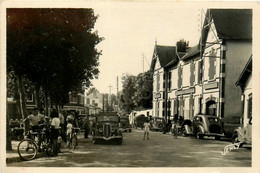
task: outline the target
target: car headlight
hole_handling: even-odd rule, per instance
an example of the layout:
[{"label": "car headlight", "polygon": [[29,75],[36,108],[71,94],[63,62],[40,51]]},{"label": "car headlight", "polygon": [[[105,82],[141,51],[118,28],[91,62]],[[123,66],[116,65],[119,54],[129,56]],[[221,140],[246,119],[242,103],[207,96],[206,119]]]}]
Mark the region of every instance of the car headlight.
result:
[{"label": "car headlight", "polygon": [[103,130],[103,128],[99,128],[99,132],[102,132]]},{"label": "car headlight", "polygon": [[115,132],[115,129],[113,128],[112,127],[111,132]]}]

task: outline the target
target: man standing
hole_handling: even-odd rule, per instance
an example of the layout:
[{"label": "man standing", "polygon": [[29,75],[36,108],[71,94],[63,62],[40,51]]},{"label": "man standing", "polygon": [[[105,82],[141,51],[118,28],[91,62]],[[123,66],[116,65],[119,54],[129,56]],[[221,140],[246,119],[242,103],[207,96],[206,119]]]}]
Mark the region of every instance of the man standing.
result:
[{"label": "man standing", "polygon": [[148,118],[144,124],[144,135],[143,140],[145,140],[145,136],[147,135],[147,140],[149,140],[149,136],[150,124]]}]

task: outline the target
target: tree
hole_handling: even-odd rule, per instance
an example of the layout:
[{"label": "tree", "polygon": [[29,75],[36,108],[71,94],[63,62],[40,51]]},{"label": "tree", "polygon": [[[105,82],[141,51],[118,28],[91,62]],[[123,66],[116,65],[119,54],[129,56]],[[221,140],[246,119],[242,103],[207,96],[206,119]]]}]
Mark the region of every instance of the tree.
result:
[{"label": "tree", "polygon": [[136,76],[130,75],[126,74],[128,75],[123,76],[122,79],[123,83],[122,96],[120,97],[120,101],[124,110],[129,113],[135,108],[135,105],[133,99],[134,95],[136,91],[135,85],[136,81]]},{"label": "tree", "polygon": [[68,102],[69,92],[77,92],[82,91],[82,83],[89,87],[91,79],[97,78],[99,72],[98,67],[98,61],[101,51],[98,51],[95,46],[104,38],[99,38],[97,31],[92,31],[95,23],[98,17],[94,15],[93,9],[32,9],[7,9],[7,63],[8,71],[14,71],[18,84],[19,91],[22,110],[22,114],[27,115],[25,108],[25,98],[23,80],[26,76],[35,85],[36,91],[43,90],[47,109],[47,102],[50,98],[51,104],[62,106]]},{"label": "tree", "polygon": [[141,73],[137,76],[135,87],[135,91],[136,89],[133,99],[134,103],[136,107],[137,108],[141,109],[145,109],[152,108],[152,103],[153,93],[152,95],[153,89],[153,79],[152,72],[148,71],[149,72]]}]

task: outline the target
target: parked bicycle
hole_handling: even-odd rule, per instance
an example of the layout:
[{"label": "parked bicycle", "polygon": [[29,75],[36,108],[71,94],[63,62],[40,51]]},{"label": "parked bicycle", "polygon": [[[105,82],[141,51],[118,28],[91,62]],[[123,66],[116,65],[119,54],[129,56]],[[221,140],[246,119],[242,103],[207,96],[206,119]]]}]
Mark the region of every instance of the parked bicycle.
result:
[{"label": "parked bicycle", "polygon": [[52,148],[49,135],[50,133],[50,129],[45,127],[47,126],[46,125],[42,125],[44,126],[38,131],[34,132],[32,130],[28,131],[26,135],[25,134],[25,139],[21,140],[19,144],[18,145],[18,153],[21,159],[27,161],[35,159],[38,153],[38,151],[45,151],[48,156],[51,156],[52,152]]},{"label": "parked bicycle", "polygon": [[68,146],[71,150],[72,147],[72,149],[76,149],[76,148],[78,145],[78,141],[77,132],[79,132],[80,128],[72,128],[72,133],[69,133],[68,136]]}]

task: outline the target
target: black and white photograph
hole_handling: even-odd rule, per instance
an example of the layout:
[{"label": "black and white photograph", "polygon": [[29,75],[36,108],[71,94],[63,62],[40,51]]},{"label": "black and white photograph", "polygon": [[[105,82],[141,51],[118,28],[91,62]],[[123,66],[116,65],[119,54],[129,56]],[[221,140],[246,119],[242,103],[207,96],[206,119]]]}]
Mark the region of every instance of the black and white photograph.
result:
[{"label": "black and white photograph", "polygon": [[41,171],[60,172],[82,171],[115,172],[143,171],[148,172],[188,171],[197,172],[260,172],[259,159],[260,120],[259,115],[260,72],[258,66],[260,53],[258,49],[259,45],[259,4],[255,2],[225,2],[221,3],[207,2],[133,1],[101,1],[97,2],[87,1],[64,2],[58,1],[51,2],[29,1],[22,2],[2,1],[1,6],[1,108],[1,172],[37,172]]}]

